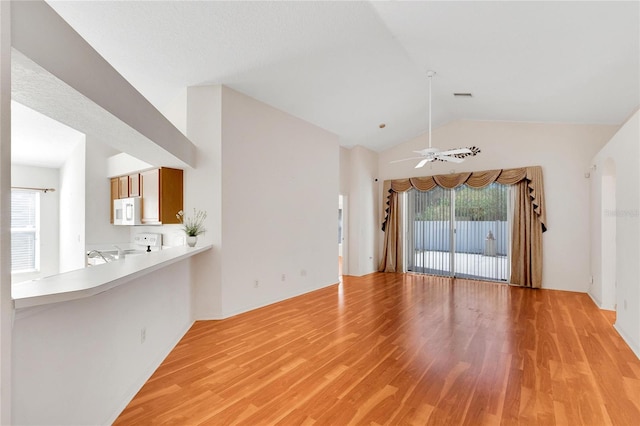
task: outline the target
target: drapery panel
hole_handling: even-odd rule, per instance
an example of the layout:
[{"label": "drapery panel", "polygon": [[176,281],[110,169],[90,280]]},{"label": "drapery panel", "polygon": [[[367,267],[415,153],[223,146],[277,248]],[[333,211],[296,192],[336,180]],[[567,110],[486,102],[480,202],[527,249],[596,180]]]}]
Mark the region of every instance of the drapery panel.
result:
[{"label": "drapery panel", "polygon": [[386,272],[404,272],[403,259],[403,246],[399,208],[398,192],[391,192],[388,201],[389,219],[386,223],[386,229],[383,250],[383,255],[379,270]]},{"label": "drapery panel", "polygon": [[537,288],[541,287],[542,271],[542,234],[547,228],[542,171],[540,166],[493,170],[390,180],[384,182],[383,189],[387,195],[387,200],[382,229],[385,233],[383,257],[378,270],[384,272],[402,272],[402,246],[398,208],[398,194],[414,188],[420,191],[428,191],[438,186],[447,189],[453,189],[464,184],[474,188],[482,188],[494,182],[506,185],[514,185],[515,196],[512,236],[511,284]]}]

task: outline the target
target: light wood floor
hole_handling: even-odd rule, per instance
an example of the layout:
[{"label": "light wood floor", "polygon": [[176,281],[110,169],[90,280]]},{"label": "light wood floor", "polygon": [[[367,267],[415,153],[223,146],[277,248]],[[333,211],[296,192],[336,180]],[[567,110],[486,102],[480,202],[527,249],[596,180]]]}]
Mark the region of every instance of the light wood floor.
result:
[{"label": "light wood floor", "polygon": [[613,315],[598,310],[587,295],[558,291],[521,289],[499,284],[419,276],[378,273],[359,278],[345,276],[343,283],[222,321],[197,321],[117,420],[116,424],[307,425],[408,425],[497,425],[501,424],[562,425],[640,425],[640,362],[612,328]]}]

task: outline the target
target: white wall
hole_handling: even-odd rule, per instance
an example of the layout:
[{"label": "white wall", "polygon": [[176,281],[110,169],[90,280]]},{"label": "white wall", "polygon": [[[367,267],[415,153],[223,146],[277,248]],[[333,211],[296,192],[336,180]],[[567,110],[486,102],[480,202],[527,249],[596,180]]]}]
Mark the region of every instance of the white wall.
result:
[{"label": "white wall", "polygon": [[540,165],[543,169],[548,225],[548,230],[543,235],[543,275],[542,284],[544,288],[586,292],[590,285],[589,258],[589,179],[585,178],[590,159],[610,138],[618,127],[611,126],[471,121],[462,120],[449,123],[433,131],[433,146],[443,149],[471,146],[478,146],[482,152],[460,164],[442,163],[431,163],[421,169],[414,169],[415,163],[411,161],[390,164],[390,161],[410,157],[413,151],[428,146],[425,135],[399,145],[380,154],[380,178],[385,179],[442,174],[452,172],[472,171]]},{"label": "white wall", "polygon": [[222,87],[222,247],[222,307],[224,316],[229,316],[330,285],[338,283],[337,234],[337,212],[339,181],[339,152],[337,136],[322,129],[228,88]]},{"label": "white wall", "polygon": [[[68,425],[111,424],[192,324],[190,308],[190,271],[189,260],[171,265],[111,290],[88,298],[17,311],[14,329],[13,374],[13,421],[9,424],[40,425]],[[144,327],[146,338],[142,343],[141,331]]]},{"label": "white wall", "polygon": [[120,152],[120,153],[110,156],[107,159],[106,176],[110,178],[130,174],[135,172],[154,168],[154,166],[135,157],[124,152]]},{"label": "white wall", "polygon": [[344,195],[348,195],[350,190],[350,174],[351,150],[344,147],[340,147],[339,151],[340,159],[339,157],[340,171],[340,194]]},{"label": "white wall", "polygon": [[40,249],[40,266],[39,271],[12,275],[12,283],[21,282],[57,274],[59,270],[59,238],[58,234],[59,228],[59,169],[12,164],[11,171],[12,186],[43,188],[55,188],[54,192],[40,193],[40,237],[39,241]]},{"label": "white wall", "polygon": [[[113,155],[113,149],[93,137],[87,136],[84,180],[86,185],[85,198],[85,238],[86,246],[97,245],[105,245],[130,242],[129,227],[114,226],[110,223],[111,203],[111,192],[110,181],[108,177],[109,158]],[[87,247],[82,247],[85,252]]]},{"label": "white wall", "polygon": [[379,262],[378,243],[380,225],[379,212],[379,193],[382,187],[381,182],[378,178],[378,157],[377,153],[361,146],[357,146],[350,150],[348,158],[349,169],[348,186],[349,190],[348,209],[348,243],[347,270],[349,275],[360,276],[377,271]]},{"label": "white wall", "polygon": [[341,146],[339,150],[339,166],[340,170],[339,179],[339,192],[342,197],[343,221],[343,236],[342,244],[339,245],[339,253],[342,257],[342,275],[350,275],[349,266],[349,227],[350,211],[349,207],[350,201],[350,174],[351,150]]},{"label": "white wall", "polygon": [[591,197],[590,201],[591,223],[590,235],[591,271],[593,281],[589,289],[589,294],[598,306],[603,309],[612,310],[616,309],[615,289],[616,285],[617,241],[616,218],[616,179],[617,181],[615,162],[611,157],[607,157],[604,161],[600,162],[599,166],[594,164],[591,169]]},{"label": "white wall", "polygon": [[223,317],[222,302],[222,200],[221,114],[222,92],[221,86],[199,86],[188,88],[188,136],[197,147],[197,167],[193,169],[186,169],[184,173],[185,184],[184,193],[184,205],[186,209],[196,208],[207,211],[208,216],[205,223],[206,233],[198,238],[205,244],[212,244],[214,248],[192,259],[193,288],[193,302],[194,317],[198,319],[214,319]]},{"label": "white wall", "polygon": [[86,265],[85,250],[85,154],[85,141],[79,141],[76,147],[60,169],[60,211],[59,240],[60,244],[59,269],[60,273],[82,268]]},{"label": "white wall", "polygon": [[[188,116],[187,112],[188,92],[188,88],[184,88],[172,101],[165,105],[157,109],[179,130],[185,135],[187,135],[188,129]],[[197,157],[195,161],[197,162]]]},{"label": "white wall", "polygon": [[[590,269],[594,275],[594,285],[590,292],[595,301],[605,301],[611,298],[615,300],[616,308],[616,328],[636,354],[640,358],[640,262],[640,183],[640,112],[636,111],[611,139],[593,158],[591,164],[595,166],[591,183],[591,195],[592,199],[591,214],[593,218],[590,231],[592,248]],[[602,219],[606,216],[615,218],[616,259],[615,276],[617,286],[611,288],[611,283],[607,284],[602,265],[603,256],[602,249],[602,241],[606,238],[602,233]],[[602,178],[604,169],[611,168],[610,161],[615,166],[615,211],[603,211],[606,207],[602,203],[602,199],[606,202],[607,194],[603,194]]]},{"label": "white wall", "polygon": [[193,260],[194,306],[195,317],[201,319],[226,317],[332,284],[337,283],[337,205],[339,181],[338,144],[337,137],[315,126],[225,87],[215,86],[201,86],[188,88],[188,135],[197,147],[197,168],[185,170],[185,209],[200,209],[208,211],[206,225],[208,232],[201,237],[203,244],[210,243],[215,247]]},{"label": "white wall", "polygon": [[10,204],[11,168],[11,116],[10,112],[11,90],[11,2],[0,1],[0,424],[11,424],[12,370],[12,336],[13,302],[11,297]]}]

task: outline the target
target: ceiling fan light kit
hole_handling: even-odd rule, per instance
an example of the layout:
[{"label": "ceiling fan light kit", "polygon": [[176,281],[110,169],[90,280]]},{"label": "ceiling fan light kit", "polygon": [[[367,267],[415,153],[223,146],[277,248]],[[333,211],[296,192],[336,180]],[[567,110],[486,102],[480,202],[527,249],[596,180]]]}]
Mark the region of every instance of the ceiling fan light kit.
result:
[{"label": "ceiling fan light kit", "polygon": [[432,147],[432,86],[431,84],[433,76],[437,73],[431,70],[426,72],[429,79],[429,90],[428,107],[429,111],[428,132],[428,148],[413,152],[421,156],[407,158],[399,160],[391,161],[391,163],[413,160],[420,160],[415,167],[416,169],[424,166],[427,162],[437,161],[457,163],[463,162],[466,157],[474,156],[481,152],[480,149],[474,146],[465,148],[459,148],[442,151],[440,149]]}]

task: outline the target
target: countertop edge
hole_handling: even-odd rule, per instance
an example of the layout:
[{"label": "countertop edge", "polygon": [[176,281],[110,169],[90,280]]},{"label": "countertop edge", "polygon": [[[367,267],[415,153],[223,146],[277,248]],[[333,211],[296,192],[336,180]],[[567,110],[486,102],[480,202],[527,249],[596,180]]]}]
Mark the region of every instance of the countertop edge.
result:
[{"label": "countertop edge", "polygon": [[[77,270],[54,276],[15,285],[12,291],[12,296],[16,310],[91,297],[119,286],[157,270],[206,251],[212,249],[213,245],[190,248],[185,246],[169,248],[164,250],[109,263]],[[62,291],[52,291],[51,288],[62,288]],[[74,282],[82,284],[74,286]]]}]

